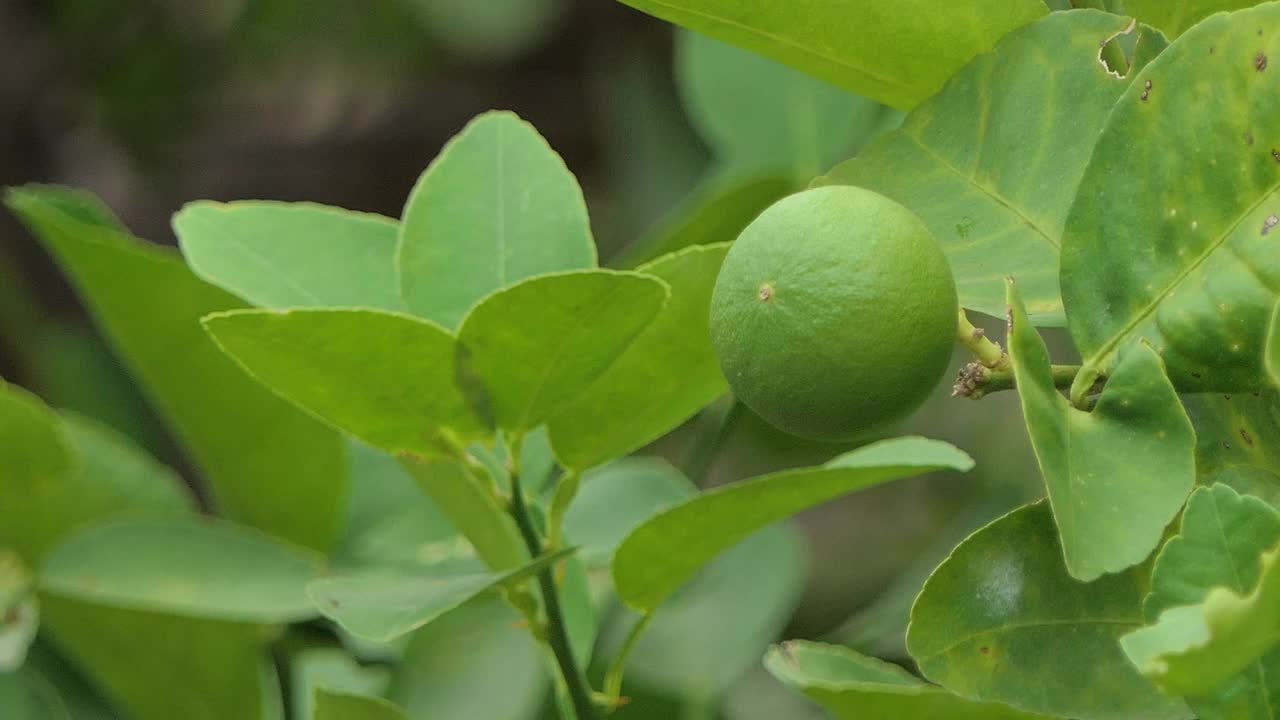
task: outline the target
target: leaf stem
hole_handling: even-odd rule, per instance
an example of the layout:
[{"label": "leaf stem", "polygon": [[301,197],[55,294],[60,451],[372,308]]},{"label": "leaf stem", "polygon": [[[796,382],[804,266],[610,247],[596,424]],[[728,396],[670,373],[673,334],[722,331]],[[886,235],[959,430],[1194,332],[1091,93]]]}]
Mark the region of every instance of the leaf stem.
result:
[{"label": "leaf stem", "polygon": [[641,616],[632,626],[618,651],[615,655],[606,673],[604,683],[604,693],[611,708],[617,708],[621,703],[621,694],[623,677],[628,657],[645,629],[654,616],[654,611],[650,610]]},{"label": "leaf stem", "polygon": [[969,320],[964,310],[959,309],[956,339],[958,343],[967,349],[976,357],[979,364],[986,368],[998,370],[1005,370],[1011,367],[1008,355],[1000,345],[986,337],[984,330],[973,325]]},{"label": "leaf stem", "polygon": [[[975,362],[962,367],[952,391],[952,396],[958,396],[979,399],[993,392],[1015,389],[1017,385],[1012,368],[992,369]],[[1062,389],[1071,388],[1083,368],[1078,365],[1051,365],[1051,373],[1055,387]],[[1096,392],[1104,378],[1097,377],[1090,392]]]},{"label": "leaf stem", "polygon": [[[549,567],[538,573],[538,581],[546,617],[545,636],[553,654],[571,701],[577,720],[597,720],[598,716],[592,693],[584,672],[578,665],[574,657],[566,628],[554,575],[554,567]],[[511,493],[510,512],[525,542],[531,557],[539,557],[545,550],[536,530],[520,484],[518,468],[513,467],[511,478]]]}]

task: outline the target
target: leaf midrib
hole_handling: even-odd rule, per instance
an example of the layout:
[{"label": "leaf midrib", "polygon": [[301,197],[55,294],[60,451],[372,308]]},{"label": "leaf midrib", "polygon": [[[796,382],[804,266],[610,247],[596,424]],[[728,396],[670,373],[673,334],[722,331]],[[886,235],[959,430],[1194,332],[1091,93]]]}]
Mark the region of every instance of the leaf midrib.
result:
[{"label": "leaf midrib", "polygon": [[1097,370],[1101,361],[1117,348],[1120,343],[1152,315],[1174,290],[1227,242],[1244,221],[1276,192],[1280,187],[1279,179],[1240,213],[1234,222],[1197,257],[1164,288],[1138,313],[1117,332],[1106,340],[1099,348],[1090,355],[1084,364],[1085,370]]},{"label": "leaf midrib", "polygon": [[924,655],[913,655],[919,663],[936,658],[951,651],[964,644],[978,639],[984,636],[1020,630],[1056,626],[1097,625],[1111,625],[1131,627],[1137,627],[1141,625],[1141,620],[1137,619],[1128,620],[1119,618],[1086,618],[1082,619],[1070,619],[1029,621],[1004,625],[975,632],[960,638],[934,652]]}]

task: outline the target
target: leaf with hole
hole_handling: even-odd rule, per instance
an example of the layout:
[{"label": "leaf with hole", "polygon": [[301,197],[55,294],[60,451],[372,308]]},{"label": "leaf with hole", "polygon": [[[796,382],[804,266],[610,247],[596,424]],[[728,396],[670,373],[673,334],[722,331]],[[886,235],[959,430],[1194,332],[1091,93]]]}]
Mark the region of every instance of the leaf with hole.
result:
[{"label": "leaf with hole", "polygon": [[[819,0],[800,6],[763,0],[621,0],[626,4],[668,21],[765,55],[840,87],[897,108],[908,109],[936,92],[945,80],[971,58],[990,49],[1002,35],[1047,13],[1042,0],[965,0],[940,4],[929,0],[903,0],[893,3],[850,3],[843,0]],[[851,28],[856,31],[857,42],[849,42]]]},{"label": "leaf with hole", "polygon": [[347,306],[391,310],[405,310],[400,298],[395,261],[399,224],[389,218],[310,203],[286,203],[262,201],[213,202],[199,201],[187,204],[171,221],[187,263],[199,277],[257,306],[272,308],[327,306]]},{"label": "leaf with hole", "polygon": [[1004,311],[1003,277],[1013,275],[1018,278],[1032,321],[1040,326],[1065,324],[1058,275],[1058,254],[1067,215],[1093,146],[1111,109],[1140,67],[1164,49],[1164,38],[1147,27],[1138,28],[1133,66],[1125,78],[1117,78],[1100,62],[1099,41],[1127,30],[1129,19],[1092,11],[1053,14],[1007,35],[990,54],[980,55],[947,82],[942,91],[910,112],[900,128],[880,137],[856,157],[836,167],[818,183],[858,185],[881,193],[913,209],[927,224],[944,249],[954,273],[961,306],[999,317]]},{"label": "leaf with hole", "polygon": [[1061,259],[1062,291],[1072,337],[1085,362],[1071,395],[1078,403],[1098,374],[1113,370],[1127,349],[1146,341],[1159,352],[1176,387],[1183,391],[1249,392],[1264,385],[1263,343],[1280,288],[1280,259],[1273,230],[1280,210],[1280,112],[1276,112],[1275,70],[1266,68],[1266,58],[1280,56],[1280,35],[1269,31],[1280,18],[1280,6],[1270,4],[1212,17],[1189,31],[1137,75],[1110,115],[1083,177],[1065,227]]},{"label": "leaf with hole", "polygon": [[533,127],[510,112],[490,112],[476,118],[446,145],[412,189],[401,219],[398,256],[401,293],[411,311],[453,330],[474,304],[486,296],[523,279],[552,272],[594,268],[597,258],[582,191],[562,160]]},{"label": "leaf with hole", "polygon": [[1144,345],[1135,346],[1107,382],[1094,408],[1088,412],[1074,407],[1055,389],[1046,345],[1031,323],[1013,282],[1009,283],[1010,330],[1009,349],[1027,429],[1039,464],[1062,543],[1066,566],[1073,577],[1086,581],[1142,563],[1159,544],[1166,526],[1177,514],[1196,480],[1194,430],[1154,350]]},{"label": "leaf with hole", "polygon": [[655,515],[632,530],[617,549],[612,568],[615,587],[621,600],[638,611],[651,611],[698,570],[717,555],[762,528],[798,512],[849,493],[905,477],[943,470],[968,471],[974,463],[968,455],[946,443],[918,437],[904,437],[875,443],[837,457],[821,467],[778,472],[708,491]]},{"label": "leaf with hole", "polygon": [[1192,716],[1182,702],[1162,695],[1126,660],[1117,639],[1143,624],[1142,601],[1148,586],[1149,566],[1139,566],[1086,584],[1072,578],[1063,562],[1062,550],[1047,502],[1020,508],[984,527],[962,542],[929,578],[913,606],[907,640],[908,649],[926,678],[970,701],[1003,702],[1026,711],[1089,720],[1185,720]]},{"label": "leaf with hole", "polygon": [[8,190],[5,201],[62,266],[106,337],[207,478],[217,506],[231,518],[312,548],[327,549],[337,533],[346,481],[340,436],[259,386],[219,350],[201,330],[197,319],[209,313],[244,306],[238,299],[198,279],[172,251],[145,243],[129,235],[100,203],[90,195],[56,187],[30,186]]}]

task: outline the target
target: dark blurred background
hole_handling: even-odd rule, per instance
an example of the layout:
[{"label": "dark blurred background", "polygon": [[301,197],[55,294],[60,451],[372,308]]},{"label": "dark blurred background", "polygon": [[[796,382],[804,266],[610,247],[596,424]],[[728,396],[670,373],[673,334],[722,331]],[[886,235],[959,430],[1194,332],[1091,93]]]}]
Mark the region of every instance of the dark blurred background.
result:
[{"label": "dark blurred background", "polygon": [[[672,27],[607,0],[0,0],[0,183],[52,182],[84,187],[100,195],[139,236],[172,245],[169,216],[185,202],[197,198],[308,200],[396,216],[416,178],[449,137],[478,112],[511,108],[536,126],[563,156],[584,187],[602,260],[616,257],[673,219],[719,170],[677,89]],[[804,715],[756,669],[762,644],[783,637],[821,638],[900,659],[907,608],[924,576],[966,532],[1037,493],[1038,479],[1012,395],[975,402],[948,398],[948,377],[933,400],[902,429],[953,441],[979,459],[979,469],[964,478],[921,477],[861,494],[802,516],[787,552],[746,555],[735,585],[657,632],[647,673],[642,651],[636,681],[653,691],[653,708],[671,702],[689,717],[778,718]],[[0,214],[0,374],[35,391],[52,404],[95,416],[127,432],[176,468],[188,467],[93,329],[70,289],[36,243],[7,215]],[[775,469],[825,461],[843,449],[784,438],[745,412],[731,426],[700,482],[716,485]],[[723,665],[729,699],[700,710],[693,691],[662,673],[683,663]],[[690,439],[716,425],[723,401],[648,451],[687,468],[703,462],[688,456]],[[703,630],[721,623],[722,651],[707,651],[716,633],[681,638],[681,622]],[[883,113],[876,122],[888,128],[897,120]],[[986,318],[987,329],[999,336],[999,323]],[[640,718],[643,698],[629,712]]]}]

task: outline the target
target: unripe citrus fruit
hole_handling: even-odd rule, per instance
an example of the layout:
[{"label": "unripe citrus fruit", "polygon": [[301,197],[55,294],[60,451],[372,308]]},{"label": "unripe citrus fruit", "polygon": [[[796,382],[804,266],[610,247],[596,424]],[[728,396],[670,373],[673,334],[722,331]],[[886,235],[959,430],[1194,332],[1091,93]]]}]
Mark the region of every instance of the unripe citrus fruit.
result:
[{"label": "unripe citrus fruit", "polygon": [[946,258],[924,222],[903,206],[874,192],[845,185],[810,190],[786,197],[766,210],[743,231],[726,256],[710,304],[711,337],[723,371],[738,398],[769,422],[790,433],[814,439],[849,441],[913,412],[931,392],[948,366],[955,337],[958,310],[955,286]]}]

